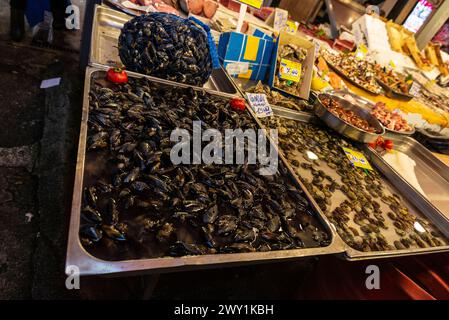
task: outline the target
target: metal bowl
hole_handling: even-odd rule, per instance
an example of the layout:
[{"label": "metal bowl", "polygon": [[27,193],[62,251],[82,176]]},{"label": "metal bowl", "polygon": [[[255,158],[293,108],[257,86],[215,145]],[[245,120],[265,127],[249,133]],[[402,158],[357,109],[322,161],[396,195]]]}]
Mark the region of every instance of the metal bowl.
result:
[{"label": "metal bowl", "polygon": [[[370,111],[370,113],[373,107],[374,109],[374,103],[371,101],[348,91],[344,91],[340,90],[341,91],[336,91],[328,92],[332,95],[335,95],[341,97],[342,99],[349,100],[350,103],[352,98],[352,103],[357,105],[362,108]],[[388,133],[399,134],[409,136],[413,135],[416,131],[414,127],[412,125],[412,130],[408,131],[398,131],[390,129],[384,126],[380,120],[379,121],[381,124],[385,129],[387,134]]]},{"label": "metal bowl", "polygon": [[[320,94],[315,102],[314,109],[315,114],[331,128],[343,135],[353,140],[365,143],[374,142],[377,138],[385,133],[385,129],[379,121],[375,117],[370,114],[370,111],[359,106],[351,103],[338,96],[329,94]],[[357,115],[367,121],[370,125],[376,129],[376,133],[368,132],[344,121],[332,113],[325,107],[321,101],[324,96],[340,102],[343,108],[351,110]]]},{"label": "metal bowl", "polygon": [[397,91],[392,88],[378,78],[376,78],[376,80],[383,89],[385,93],[385,97],[386,96],[393,99],[404,101],[409,101],[414,98],[413,97],[412,95]]}]

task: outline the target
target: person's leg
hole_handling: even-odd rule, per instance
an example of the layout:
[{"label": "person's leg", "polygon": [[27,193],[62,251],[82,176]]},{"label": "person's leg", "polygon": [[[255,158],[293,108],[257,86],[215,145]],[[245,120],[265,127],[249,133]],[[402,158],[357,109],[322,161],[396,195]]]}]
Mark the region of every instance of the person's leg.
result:
[{"label": "person's leg", "polygon": [[50,0],[51,8],[51,12],[52,10],[54,20],[53,25],[54,29],[59,30],[61,30],[65,28],[65,19],[66,1],[62,0]]},{"label": "person's leg", "polygon": [[24,18],[27,0],[10,0],[10,36],[13,41],[20,41],[23,39],[25,32],[25,22]]}]

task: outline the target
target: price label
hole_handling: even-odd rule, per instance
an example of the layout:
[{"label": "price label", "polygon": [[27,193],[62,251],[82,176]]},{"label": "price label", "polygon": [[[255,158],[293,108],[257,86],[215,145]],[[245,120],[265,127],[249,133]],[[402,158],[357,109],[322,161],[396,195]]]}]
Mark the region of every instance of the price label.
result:
[{"label": "price label", "polygon": [[250,93],[246,93],[247,97],[249,101],[249,103],[253,111],[256,113],[257,117],[261,118],[271,116],[273,113],[270,105],[265,94]]},{"label": "price label", "polygon": [[301,73],[302,65],[301,63],[293,61],[286,59],[281,59],[279,71],[279,75],[281,79],[287,80],[295,82],[299,82]]},{"label": "price label", "polygon": [[314,40],[313,41],[313,42],[315,46],[315,57],[318,57],[319,56],[320,48],[320,43],[318,41]]},{"label": "price label", "polygon": [[414,96],[418,96],[420,92],[420,86],[417,82],[413,82],[410,88],[409,93],[410,95]]},{"label": "price label", "polygon": [[288,18],[288,11],[282,9],[276,8],[275,10],[275,14],[274,18],[273,27],[276,31],[282,30],[285,28]]},{"label": "price label", "polygon": [[226,64],[226,68],[227,72],[231,75],[240,74],[245,74],[248,72],[249,68],[249,63],[247,62],[234,62]]},{"label": "price label", "polygon": [[236,0],[239,2],[243,4],[244,4],[248,5],[257,9],[260,9],[262,7],[263,1],[264,0]]},{"label": "price label", "polygon": [[289,20],[287,20],[286,25],[284,29],[286,32],[291,34],[295,35],[298,29],[299,25],[299,23],[295,21]]},{"label": "price label", "polygon": [[362,59],[361,60],[365,58],[368,52],[368,48],[363,44],[361,44],[357,49],[355,53],[355,55],[358,59]]},{"label": "price label", "polygon": [[347,157],[352,164],[356,167],[362,168],[364,169],[373,170],[373,169],[364,155],[361,153],[348,148],[342,147]]}]

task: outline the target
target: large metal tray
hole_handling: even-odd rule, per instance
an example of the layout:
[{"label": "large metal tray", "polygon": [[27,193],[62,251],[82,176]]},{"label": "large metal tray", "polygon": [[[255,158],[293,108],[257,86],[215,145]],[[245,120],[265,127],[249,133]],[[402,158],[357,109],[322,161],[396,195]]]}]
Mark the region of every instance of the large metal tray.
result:
[{"label": "large metal tray", "polygon": [[[400,195],[411,213],[419,217],[425,216],[440,230],[447,239],[449,239],[449,223],[444,216],[415,190],[408,185],[385,161],[374,152],[360,144],[360,148],[365,149],[371,164],[375,166],[385,177],[384,182],[387,188]],[[449,245],[438,247],[400,250],[380,251],[363,252],[354,249],[345,243],[341,237],[337,234],[338,240],[344,248],[343,258],[350,260],[360,260],[396,257],[449,251]],[[274,108],[273,111],[276,116],[287,118],[306,123],[311,123],[315,124],[319,123],[319,119],[313,116],[302,115],[294,112],[288,112]],[[404,137],[406,140],[411,138]]]},{"label": "large metal tray", "polygon": [[[124,24],[133,17],[113,9],[103,6],[96,5],[95,10],[92,32],[90,58],[89,65],[98,67],[103,66],[115,66],[120,60],[117,47],[119,35]],[[209,80],[204,86],[204,88],[213,91],[217,91],[231,96],[240,95],[226,71],[222,68],[213,70],[212,74]]]},{"label": "large metal tray", "polygon": [[[415,205],[427,205],[422,208],[427,209],[431,206],[433,210],[438,210],[446,219],[449,223],[449,167],[447,166],[436,157],[425,147],[411,137],[399,136],[392,136],[388,138],[394,141],[394,150],[404,153],[413,160],[416,164],[414,171],[421,188],[425,195],[411,185],[398,171],[393,168],[383,168],[393,177],[392,171],[398,175],[394,179],[402,178],[398,182],[405,190],[412,190],[419,195],[419,201],[415,198],[418,203]],[[376,162],[383,156],[369,148],[369,151]]]},{"label": "large metal tray", "polygon": [[[107,261],[96,258],[87,252],[80,243],[79,235],[80,215],[80,210],[82,202],[82,195],[84,172],[86,140],[87,136],[87,126],[89,107],[89,92],[92,79],[99,76],[104,77],[104,71],[90,66],[86,72],[82,116],[74,187],[72,205],[66,263],[66,267],[74,265],[78,267],[81,275],[93,275],[127,273],[157,273],[173,271],[182,271],[200,268],[229,266],[239,264],[252,264],[284,259],[289,259],[328,254],[341,253],[343,249],[337,240],[335,231],[325,216],[320,211],[316,203],[301,182],[296,179],[290,166],[286,165],[291,174],[294,181],[303,190],[318,218],[330,236],[331,242],[329,246],[323,247],[264,252],[217,254],[197,256],[187,256],[176,258],[170,257],[147,259],[120,261]],[[157,83],[173,84],[156,80]],[[227,97],[226,95],[215,93],[220,96]],[[248,109],[253,117],[256,116]],[[285,159],[281,158],[285,165]]]}]

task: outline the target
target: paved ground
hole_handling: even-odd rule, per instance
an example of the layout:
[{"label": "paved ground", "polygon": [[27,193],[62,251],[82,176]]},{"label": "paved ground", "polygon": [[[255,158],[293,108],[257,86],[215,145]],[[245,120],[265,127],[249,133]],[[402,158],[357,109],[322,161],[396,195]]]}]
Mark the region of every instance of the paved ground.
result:
[{"label": "paved ground", "polygon": [[[58,136],[64,138],[62,126],[59,132],[47,132],[50,126],[43,126],[50,121],[49,112],[54,113],[48,101],[50,93],[38,88],[41,81],[50,76],[50,72],[59,73],[63,70],[76,70],[70,74],[71,81],[79,82],[77,55],[31,47],[25,44],[14,45],[6,41],[0,41],[0,76],[3,80],[0,89],[0,106],[2,113],[0,120],[0,192],[0,270],[0,298],[11,298],[20,299],[45,297],[46,292],[41,292],[40,288],[45,288],[44,283],[51,284],[56,265],[59,265],[59,274],[62,275],[61,268],[65,252],[66,227],[64,224],[66,212],[61,211],[62,198],[61,193],[62,187],[56,175],[56,170],[69,170],[70,166],[48,169],[48,167],[57,163],[58,152],[51,147],[58,146],[57,141],[47,141],[49,136]],[[70,156],[70,148],[64,146],[64,157]],[[52,273],[46,280],[41,277],[47,270]],[[72,117],[77,115],[73,110],[67,110]],[[66,190],[71,190],[71,185],[65,185]],[[52,204],[54,208],[48,208],[47,203]],[[60,176],[64,178],[64,172],[59,172]],[[64,122],[66,129],[71,126]],[[43,150],[41,143],[46,143]],[[72,163],[73,159],[66,161]]]}]

